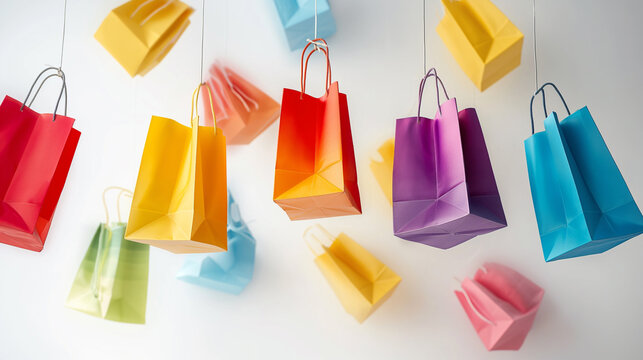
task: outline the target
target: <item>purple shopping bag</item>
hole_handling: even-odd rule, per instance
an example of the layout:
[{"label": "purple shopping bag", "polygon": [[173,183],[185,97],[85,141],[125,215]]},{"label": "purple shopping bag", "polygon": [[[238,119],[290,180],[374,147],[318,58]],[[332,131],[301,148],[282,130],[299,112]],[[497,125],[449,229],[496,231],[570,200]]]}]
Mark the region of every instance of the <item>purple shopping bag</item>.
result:
[{"label": "purple shopping bag", "polygon": [[[444,249],[450,248],[481,234],[487,233],[506,226],[506,221],[481,127],[475,109],[469,108],[458,112],[456,98],[449,99],[443,84],[435,69],[431,69],[420,82],[418,116],[397,119],[396,128],[393,173],[393,218],[395,235],[401,238]],[[439,105],[440,101],[438,80],[448,100],[438,108],[434,119],[419,117],[423,90],[427,79],[434,76]]]}]

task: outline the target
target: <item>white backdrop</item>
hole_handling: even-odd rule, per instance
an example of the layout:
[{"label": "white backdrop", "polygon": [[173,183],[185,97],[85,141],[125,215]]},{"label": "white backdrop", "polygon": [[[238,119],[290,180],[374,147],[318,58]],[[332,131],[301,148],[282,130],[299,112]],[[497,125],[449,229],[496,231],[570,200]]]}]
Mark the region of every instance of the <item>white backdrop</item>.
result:
[{"label": "white backdrop", "polygon": [[[239,297],[182,283],[174,278],[183,257],[152,248],[146,325],[142,326],[105,321],[63,307],[76,272],[98,223],[104,219],[99,195],[107,185],[134,187],[150,117],[154,114],[188,122],[191,93],[199,82],[200,10],[193,14],[191,25],[162,63],[145,76],[132,79],[92,36],[104,17],[124,0],[69,0],[64,65],[69,85],[69,112],[83,134],[43,252],[37,253],[0,245],[0,359],[62,358],[67,359],[281,358],[410,359],[631,359],[643,357],[641,334],[643,291],[641,284],[643,239],[639,236],[601,255],[544,263],[527,178],[523,141],[530,133],[528,102],[534,89],[531,1],[495,0],[496,5],[526,34],[521,66],[483,93],[479,93],[457,65],[434,30],[443,12],[439,0],[427,1],[428,61],[437,67],[449,91],[462,107],[475,106],[481,119],[509,226],[505,229],[478,237],[446,252],[393,237],[391,211],[368,167],[380,143],[393,135],[395,118],[414,114],[422,64],[422,1],[333,0],[332,7],[339,31],[329,39],[334,78],[348,97],[364,213],[360,216],[342,217],[318,221],[333,233],[345,231],[404,278],[394,295],[361,326],[346,313],[314,264],[312,255],[300,238],[304,229],[316,221],[291,222],[272,199],[277,122],[249,146],[228,148],[228,184],[258,242],[254,280]],[[588,105],[636,200],[643,204],[643,171],[641,167],[643,122],[634,114],[643,97],[641,1],[572,1],[538,0],[539,81],[555,81],[573,110]],[[279,101],[283,87],[299,87],[299,52],[289,52],[272,0],[207,0],[205,67],[219,57]],[[471,276],[484,261],[497,261],[515,268],[547,290],[530,335],[519,352],[487,353],[452,292],[456,284],[452,277]],[[36,74],[47,64],[58,65],[63,0],[0,0],[0,92],[22,100]],[[315,95],[322,93],[322,61],[315,59],[310,88]],[[50,113],[55,90],[52,85],[33,107]],[[433,91],[424,102],[427,116],[434,113]],[[187,0],[195,9],[200,9],[200,0]]]}]

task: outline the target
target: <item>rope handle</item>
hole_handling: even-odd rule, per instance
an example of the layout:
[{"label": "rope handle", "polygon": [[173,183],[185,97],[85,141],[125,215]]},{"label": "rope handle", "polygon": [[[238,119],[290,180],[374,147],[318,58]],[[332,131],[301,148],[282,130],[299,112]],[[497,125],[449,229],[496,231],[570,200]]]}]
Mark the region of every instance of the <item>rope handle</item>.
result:
[{"label": "rope handle", "polygon": [[[218,130],[216,123],[216,118],[213,107],[212,92],[209,85],[205,82],[200,84],[194,91],[192,97],[192,103],[191,114],[190,119],[191,117],[192,126],[199,126],[198,105],[198,100],[200,93],[201,87],[205,87],[208,93],[210,109],[211,111],[213,121],[213,125],[215,136]],[[196,112],[196,117],[194,116]]]},{"label": "rope handle", "polygon": [[106,224],[108,227],[110,223],[109,216],[109,211],[106,198],[107,193],[111,190],[119,190],[116,201],[117,211],[117,218],[119,223],[122,222],[121,214],[120,209],[120,201],[122,196],[133,197],[133,193],[129,190],[121,187],[115,186],[110,186],[105,188],[103,192],[102,197],[103,205],[105,213]]},{"label": "rope handle", "polygon": [[215,93],[220,95],[215,97],[217,103],[221,105],[222,111],[226,113],[225,107],[219,99],[225,92],[225,86],[219,78],[223,78],[228,88],[232,93],[241,103],[246,111],[247,112],[251,112],[250,104],[254,110],[259,110],[259,103],[235,84],[230,77],[229,71],[231,71],[227,66],[216,64],[214,69],[210,71],[212,75],[207,83],[214,85],[213,89]]},{"label": "rope handle", "polygon": [[[306,81],[307,74],[308,62],[312,54],[317,51],[321,51],[325,55],[326,59],[326,83],[325,81],[326,89],[326,95],[330,88],[332,77],[330,62],[329,57],[329,49],[327,44],[325,40],[321,38],[317,38],[307,43],[302,52],[301,59],[300,73],[301,93],[301,97],[305,93]],[[310,53],[305,57],[306,53],[311,45],[314,45]]]},{"label": "rope handle", "polygon": [[437,100],[437,104],[440,115],[442,115],[441,111],[440,100],[440,93],[438,85],[438,81],[441,86],[444,93],[448,101],[450,99],[443,83],[441,79],[437,74],[437,70],[435,68],[431,68],[426,74],[421,81],[419,89],[419,97],[417,117],[418,122],[420,118],[420,113],[423,94],[427,79],[431,77],[435,77],[435,81]]},{"label": "rope handle", "polygon": [[534,98],[539,94],[537,93],[542,93],[543,109],[545,114],[545,118],[548,117],[548,114],[546,106],[545,87],[548,86],[552,86],[560,98],[566,110],[568,115],[571,115],[569,108],[564,98],[558,88],[552,82],[548,82],[543,85],[532,95],[530,103],[530,110],[531,124],[532,136],[535,132],[533,113],[533,104]]},{"label": "rope handle", "polygon": [[[162,5],[155,7],[150,8],[148,13],[141,12],[135,21],[139,21],[139,26],[142,26],[154,16],[162,10],[172,4],[175,0],[166,0]],[[154,4],[159,2],[162,0],[145,0],[135,8],[133,12],[130,14],[130,18],[134,20],[135,16],[143,9],[146,8],[148,4]]]},{"label": "rope handle", "polygon": [[94,265],[94,270],[90,282],[90,286],[93,296],[101,302],[103,295],[100,288],[100,279],[101,281],[104,265],[109,253],[109,248],[111,245],[111,235],[109,215],[109,211],[106,198],[107,193],[111,190],[119,190],[116,201],[118,222],[122,222],[120,208],[120,201],[122,196],[132,197],[133,193],[129,190],[118,186],[110,186],[105,188],[102,195],[102,200],[105,213],[105,217],[106,221],[104,225],[110,235],[106,239],[101,236],[99,240],[96,259]]},{"label": "rope handle", "polygon": [[[474,305],[465,289],[460,286],[460,288],[455,290],[458,292],[462,294],[467,303],[468,308],[472,310],[479,319],[490,325],[494,325],[495,327],[495,323],[482,314]],[[453,278],[460,284],[463,282],[458,279],[459,278]]]},{"label": "rope handle", "polygon": [[244,107],[249,113],[250,107],[248,106],[248,102],[251,102],[256,111],[259,107],[258,102],[253,99],[234,84],[230,78],[230,76],[228,73],[229,69],[225,66],[221,66],[220,70],[228,86],[232,91],[235,96],[237,97]]},{"label": "rope handle", "polygon": [[325,253],[325,249],[331,246],[335,239],[336,238],[320,225],[316,224],[307,228],[303,234],[303,238],[306,244],[313,254],[317,257]]},{"label": "rope handle", "polygon": [[57,110],[61,101],[63,93],[65,94],[65,103],[64,116],[67,116],[67,91],[65,75],[61,68],[53,67],[50,66],[41,71],[37,77],[32,84],[25,99],[22,104],[20,111],[22,111],[27,103],[32,92],[36,84],[41,77],[47,72],[54,69],[57,73],[50,74],[43,79],[35,93],[33,97],[27,106],[31,107],[40,90],[44,84],[47,80],[53,77],[57,77],[61,78],[62,82],[61,90],[60,91],[53,114],[53,118],[52,121],[55,121],[57,114]]}]

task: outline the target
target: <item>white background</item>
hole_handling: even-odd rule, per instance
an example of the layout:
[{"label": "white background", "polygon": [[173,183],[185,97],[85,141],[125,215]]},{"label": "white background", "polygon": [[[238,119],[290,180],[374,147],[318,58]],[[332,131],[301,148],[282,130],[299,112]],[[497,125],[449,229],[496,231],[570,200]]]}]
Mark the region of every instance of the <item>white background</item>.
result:
[{"label": "white background", "polygon": [[[199,81],[200,9],[193,15],[191,25],[162,63],[144,77],[131,78],[92,36],[105,16],[123,0],[69,0],[64,63],[69,89],[69,112],[83,134],[43,252],[37,253],[0,245],[0,359],[150,359],[340,358],[351,359],[628,359],[643,358],[642,237],[635,238],[601,255],[544,263],[531,201],[522,140],[530,135],[529,99],[534,90],[531,1],[498,0],[494,2],[526,34],[521,66],[483,93],[478,92],[452,58],[434,30],[443,13],[439,0],[427,1],[428,64],[437,66],[450,94],[456,97],[461,108],[475,106],[481,120],[509,226],[446,251],[394,238],[390,207],[370,172],[369,163],[380,143],[392,135],[396,118],[415,114],[418,84],[422,73],[422,1],[333,0],[332,7],[339,31],[329,39],[334,78],[348,97],[364,215],[319,220],[333,234],[344,230],[404,278],[394,295],[361,326],[344,311],[313,262],[313,257],[301,239],[301,232],[315,221],[292,222],[272,200],[277,122],[249,146],[228,148],[228,183],[258,243],[254,280],[239,297],[182,283],[174,278],[183,258],[158,249],[152,249],[146,325],[142,326],[105,321],[63,307],[80,261],[103,214],[99,194],[109,184],[134,188],[150,116],[156,114],[188,123],[191,93]],[[643,96],[641,1],[572,1],[538,0],[539,81],[555,81],[573,110],[588,105],[636,200],[643,203],[643,172],[641,166],[643,122],[638,114]],[[205,68],[216,58],[224,59],[240,73],[279,101],[283,87],[299,87],[299,52],[289,52],[272,0],[207,0]],[[497,261],[517,269],[547,291],[530,335],[520,351],[487,353],[452,292],[456,285],[454,277],[471,276],[484,261]],[[35,76],[47,64],[58,65],[63,0],[0,0],[0,92],[22,100]],[[312,95],[322,94],[321,61],[317,58],[311,72]],[[33,106],[42,113],[53,111],[54,85]],[[424,113],[430,116],[436,110],[432,91],[428,89]],[[193,7],[201,9],[199,0],[188,0]]]}]

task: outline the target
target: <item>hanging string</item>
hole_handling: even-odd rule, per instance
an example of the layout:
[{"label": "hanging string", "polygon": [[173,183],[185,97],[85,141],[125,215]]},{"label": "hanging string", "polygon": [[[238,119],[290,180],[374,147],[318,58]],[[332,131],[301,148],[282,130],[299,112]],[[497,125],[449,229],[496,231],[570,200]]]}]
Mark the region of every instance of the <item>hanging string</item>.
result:
[{"label": "hanging string", "polygon": [[225,0],[225,9],[224,16],[225,14],[224,27],[224,56],[227,60],[228,52],[228,29],[229,25],[228,21],[229,17],[229,11],[228,0]]},{"label": "hanging string", "polygon": [[201,39],[201,48],[200,69],[200,75],[199,84],[203,84],[203,68],[204,48],[204,24],[205,4],[205,0],[202,0],[202,18]]},{"label": "hanging string", "polygon": [[538,69],[537,58],[536,25],[536,3],[535,5],[536,0],[532,0],[533,6],[533,47],[534,57],[535,79],[535,93],[538,89]]},{"label": "hanging string", "polygon": [[314,21],[314,39],[317,39],[318,18],[317,13],[317,0],[315,0],[314,3],[314,14],[315,12]]},{"label": "hanging string", "polygon": [[64,50],[65,37],[66,27],[66,18],[67,0],[64,0],[63,22],[62,29],[62,39],[60,57],[60,62],[59,69],[62,69],[63,58]]},{"label": "hanging string", "polygon": [[[318,25],[317,4],[317,0],[315,0],[314,3],[314,35],[313,39],[317,39],[318,38],[317,33]],[[307,43],[312,43],[315,51],[319,50],[319,46],[327,47],[327,45],[323,43],[319,42],[315,42],[315,41],[310,39],[306,39]]]},{"label": "hanging string", "polygon": [[426,46],[426,0],[423,0],[423,52],[423,75],[427,73],[426,64],[426,55],[427,51]]}]

